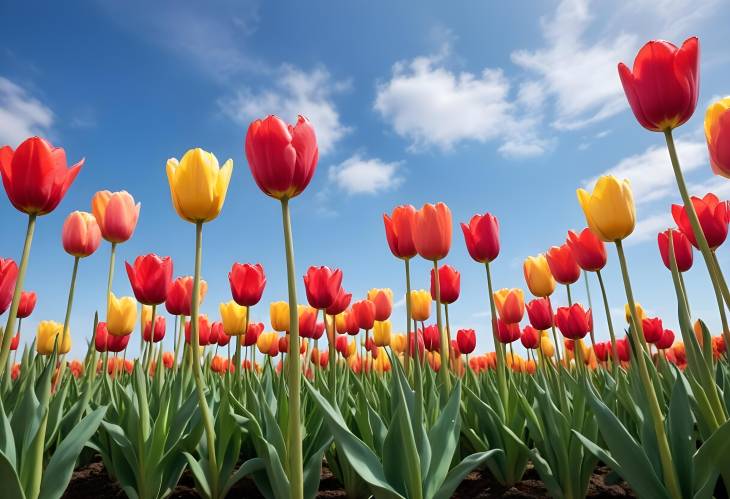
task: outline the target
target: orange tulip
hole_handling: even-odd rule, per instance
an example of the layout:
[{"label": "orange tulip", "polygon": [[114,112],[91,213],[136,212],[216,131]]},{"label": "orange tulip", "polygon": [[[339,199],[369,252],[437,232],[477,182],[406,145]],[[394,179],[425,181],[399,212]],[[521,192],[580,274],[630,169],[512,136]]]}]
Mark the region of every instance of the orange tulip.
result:
[{"label": "orange tulip", "polygon": [[524,300],[524,294],[522,290],[518,288],[510,289],[504,288],[494,293],[494,300],[500,319],[507,324],[515,324],[520,322],[523,318],[525,309]]},{"label": "orange tulip", "polygon": [[452,234],[452,224],[451,213],[448,207],[443,203],[437,203],[436,205],[430,204],[425,204],[421,209],[417,211],[413,231],[414,244],[419,255],[425,259],[433,261],[443,259],[448,253],[450,249]]},{"label": "orange tulip", "polygon": [[127,191],[111,192],[107,190],[97,192],[92,199],[92,211],[101,231],[102,238],[113,243],[119,243],[127,241],[132,235],[136,227],[141,207],[140,203],[135,204],[134,198]]}]

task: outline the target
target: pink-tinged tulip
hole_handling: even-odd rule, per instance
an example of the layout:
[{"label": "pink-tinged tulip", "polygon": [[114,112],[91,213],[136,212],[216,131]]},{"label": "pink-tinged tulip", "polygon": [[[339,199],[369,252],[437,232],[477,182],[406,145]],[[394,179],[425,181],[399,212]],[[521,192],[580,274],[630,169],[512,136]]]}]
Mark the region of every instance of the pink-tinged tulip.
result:
[{"label": "pink-tinged tulip", "polygon": [[645,128],[651,131],[661,132],[675,128],[686,122],[692,115],[696,107],[699,90],[699,40],[695,37],[690,37],[679,48],[668,42],[659,40],[651,41],[644,45],[638,53],[631,70],[621,62],[618,66],[618,71],[626,95],[632,110],[638,122]]},{"label": "pink-tinged tulip", "polygon": [[692,244],[686,235],[682,231],[674,229],[669,229],[659,233],[657,239],[661,257],[663,262],[667,269],[671,270],[671,265],[669,247],[669,238],[671,234],[676,264],[679,272],[686,272],[692,267],[693,261],[693,253]]},{"label": "pink-tinged tulip", "polygon": [[[702,231],[710,248],[714,250],[724,242],[728,233],[728,207],[726,202],[721,202],[713,193],[708,193],[702,198],[692,196],[691,200],[698,217]],[[683,206],[674,204],[672,207],[672,215],[679,228],[682,232],[690,241],[692,245],[699,249],[699,246],[696,240],[687,214]]]},{"label": "pink-tinged tulip", "polygon": [[325,330],[325,323],[322,321],[320,321],[316,323],[313,337],[311,337],[315,340],[319,340],[323,335]]},{"label": "pink-tinged tulip", "polygon": [[426,203],[421,209],[416,212],[414,225],[412,234],[415,246],[418,253],[424,259],[433,261],[442,259],[448,254],[451,245],[452,231],[452,222],[451,213],[448,207],[443,203],[438,203],[435,205]]},{"label": "pink-tinged tulip", "polygon": [[345,335],[338,335],[335,341],[335,347],[337,352],[341,354],[345,359],[350,355],[349,348],[348,337]]},{"label": "pink-tinged tulip", "polygon": [[[172,315],[180,315],[191,316],[193,276],[177,277],[172,283],[167,296],[165,303],[167,311]],[[207,282],[201,279],[200,284],[200,303],[202,303],[207,291]]]},{"label": "pink-tinged tulip", "polygon": [[664,331],[663,324],[661,319],[657,317],[653,318],[644,318],[642,321],[642,329],[644,336],[645,340],[649,343],[655,343],[659,341],[662,337]]},{"label": "pink-tinged tulip", "polygon": [[[453,267],[449,265],[443,265],[439,267],[439,280],[440,302],[443,304],[449,304],[453,303],[458,299],[460,292],[460,273]],[[432,298],[435,302],[436,298],[435,285],[435,270],[431,269],[431,283],[430,290]]]},{"label": "pink-tinged tulip", "polygon": [[521,335],[520,340],[523,346],[527,349],[537,349],[540,342],[540,331],[532,326],[528,325],[523,330]]},{"label": "pink-tinged tulip", "polygon": [[352,293],[346,293],[344,289],[340,288],[338,292],[337,296],[333,302],[326,310],[326,314],[334,316],[338,315],[344,312],[349,307],[352,297]]},{"label": "pink-tinged tulip", "polygon": [[462,354],[466,355],[470,354],[474,351],[476,344],[476,332],[472,329],[462,329],[457,331],[456,340],[458,351]]},{"label": "pink-tinged tulip", "polygon": [[414,257],[417,253],[413,237],[413,229],[415,222],[416,209],[411,205],[403,205],[395,208],[390,218],[387,214],[383,215],[387,241],[392,254],[398,258],[407,259]]},{"label": "pink-tinged tulip", "polygon": [[390,316],[392,311],[393,295],[392,290],[387,288],[383,289],[374,288],[368,291],[367,298],[368,300],[372,301],[375,306],[375,321],[386,321]]},{"label": "pink-tinged tulip", "polygon": [[675,335],[673,331],[666,328],[662,333],[661,337],[658,341],[654,343],[657,348],[661,350],[665,350],[666,349],[671,348],[674,343]]},{"label": "pink-tinged tulip", "polygon": [[499,234],[499,222],[497,218],[488,212],[483,215],[474,215],[468,225],[462,222],[461,226],[464,236],[467,249],[471,257],[476,261],[482,263],[492,262],[499,254],[500,249]]},{"label": "pink-tinged tulip", "polygon": [[[199,346],[205,346],[210,344],[211,328],[211,324],[208,319],[207,315],[201,314],[199,317],[198,329],[199,335]],[[191,344],[191,323],[189,319],[185,324],[185,340],[187,344]]]},{"label": "pink-tinged tulip", "polygon": [[426,327],[419,331],[422,335],[425,348],[427,350],[430,352],[435,352],[439,351],[440,345],[440,334],[437,325],[431,325]]},{"label": "pink-tinged tulip", "polygon": [[422,360],[425,350],[425,344],[423,334],[421,330],[418,330],[417,333],[410,333],[409,342],[410,355],[414,356],[417,351],[419,356]]},{"label": "pink-tinged tulip", "polygon": [[243,339],[242,346],[249,346],[256,345],[258,338],[261,334],[265,327],[263,323],[259,322],[260,323],[249,323],[247,330]]},{"label": "pink-tinged tulip", "polygon": [[127,191],[111,192],[106,190],[97,192],[92,199],[92,212],[97,221],[102,237],[106,240],[113,243],[121,243],[130,239],[136,227],[138,220],[141,206],[140,202],[135,205],[135,199]]},{"label": "pink-tinged tulip", "polygon": [[10,306],[15,288],[18,272],[17,264],[11,259],[0,258],[0,314],[4,313]]},{"label": "pink-tinged tulip", "polygon": [[325,309],[332,305],[332,304],[337,297],[342,284],[342,271],[338,269],[333,270],[325,266],[315,267],[313,266],[309,268],[304,276],[304,281],[307,300],[312,307],[318,310]]},{"label": "pink-tinged tulip", "polygon": [[21,294],[19,305],[17,313],[17,318],[21,319],[29,317],[32,314],[37,302],[37,297],[36,293],[31,291],[29,292],[23,291]]},{"label": "pink-tinged tulip", "polygon": [[572,340],[578,340],[584,338],[592,328],[592,316],[590,308],[586,312],[580,304],[576,303],[569,307],[558,307],[555,317],[555,322],[564,337]]},{"label": "pink-tinged tulip", "polygon": [[271,115],[262,120],[256,120],[249,125],[245,141],[245,153],[256,184],[266,194],[277,199],[289,199],[298,195],[306,188],[313,176],[317,165],[319,153],[314,129],[306,118],[299,115],[296,126],[288,125],[278,117]]},{"label": "pink-tinged tulip", "polygon": [[351,314],[347,314],[353,316],[357,324],[359,329],[369,330],[372,329],[375,321],[375,316],[376,308],[374,303],[367,299],[356,302],[352,305],[352,310]]},{"label": "pink-tinged tulip", "polygon": [[706,112],[704,126],[709,155],[710,162],[713,173],[730,179],[730,133],[730,113],[727,112],[730,107],[730,97],[725,97],[712,103],[708,108]]},{"label": "pink-tinged tulip", "polygon": [[546,253],[547,262],[551,272],[556,281],[562,284],[567,285],[575,283],[580,278],[580,269],[569,246],[565,243],[564,245],[551,247]]},{"label": "pink-tinged tulip", "polygon": [[53,147],[48,141],[38,137],[31,137],[20,144],[15,151],[9,146],[0,147],[0,173],[4,187],[10,201],[16,209],[27,214],[44,215],[54,210],[58,205],[77,176],[84,161],[83,159],[68,169],[64,148]]},{"label": "pink-tinged tulip", "polygon": [[606,265],[607,259],[606,251],[604,242],[588,228],[584,228],[579,234],[573,231],[569,231],[566,243],[579,267],[586,271],[594,272],[600,270]]},{"label": "pink-tinged tulip", "polygon": [[[155,343],[160,341],[164,338],[166,330],[166,319],[162,316],[155,316],[154,326],[153,341]],[[152,326],[151,321],[148,320],[145,324],[143,332],[143,338],[145,342],[150,343],[150,337],[152,334]]]},{"label": "pink-tinged tulip", "polygon": [[262,264],[257,264],[253,265],[247,264],[234,263],[229,274],[229,281],[233,299],[239,305],[249,307],[256,305],[260,300],[266,285],[266,278]]},{"label": "pink-tinged tulip", "polygon": [[[231,337],[225,333],[222,322],[214,322],[211,328],[211,339],[213,336],[213,330],[215,330],[215,336],[216,342],[218,346],[225,346],[229,344]],[[211,340],[209,340],[211,345],[215,343]]]},{"label": "pink-tinged tulip", "polygon": [[91,213],[79,211],[73,211],[65,220],[62,231],[62,242],[65,251],[71,255],[77,257],[82,258],[92,255],[98,248],[101,241],[101,233],[96,219]]},{"label": "pink-tinged tulip", "polygon": [[496,320],[496,324],[497,336],[499,342],[505,344],[511,343],[520,339],[521,335],[520,327],[518,323],[513,323],[509,324],[500,319],[492,319]]},{"label": "pink-tinged tulip", "polygon": [[141,303],[147,305],[158,305],[165,302],[169,291],[172,285],[173,264],[170,257],[160,257],[154,253],[142,256],[138,256],[135,260],[133,266],[126,262],[126,269],[134,293],[137,300]]},{"label": "pink-tinged tulip", "polygon": [[525,306],[530,324],[539,331],[543,331],[549,329],[553,326],[553,314],[551,304],[549,297],[544,297],[531,300]]}]

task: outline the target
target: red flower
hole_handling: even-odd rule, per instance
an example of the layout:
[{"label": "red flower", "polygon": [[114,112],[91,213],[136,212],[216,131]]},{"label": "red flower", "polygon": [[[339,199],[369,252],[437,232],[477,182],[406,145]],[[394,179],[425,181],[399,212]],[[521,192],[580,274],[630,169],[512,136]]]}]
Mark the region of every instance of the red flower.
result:
[{"label": "red flower", "polygon": [[675,336],[674,332],[666,328],[663,332],[661,337],[655,344],[656,348],[662,350],[670,348],[674,344]]},{"label": "red flower", "polygon": [[440,336],[439,331],[437,325],[430,325],[425,327],[421,332],[425,348],[429,351],[439,351],[440,347]]},{"label": "red flower", "polygon": [[[223,326],[222,322],[214,322],[211,329],[216,330],[216,341],[219,346],[225,346],[229,344],[231,337],[224,332]],[[215,344],[214,343],[211,339],[211,344]],[[213,336],[213,333],[210,334]]]},{"label": "red flower", "polygon": [[543,298],[537,298],[532,300],[525,305],[530,323],[536,330],[542,331],[551,328],[553,325],[553,314],[551,304],[549,297],[545,297]]},{"label": "red flower", "polygon": [[318,147],[314,129],[306,118],[299,115],[296,126],[288,125],[277,116],[270,115],[263,120],[256,120],[249,125],[245,141],[245,151],[251,172],[258,187],[266,194],[277,199],[290,199],[300,194],[307,186],[313,177],[318,161]]},{"label": "red flower", "polygon": [[298,315],[299,333],[300,337],[307,338],[314,338],[316,331],[318,310],[310,307],[302,307],[300,312]]},{"label": "red flower", "polygon": [[[720,246],[726,239],[728,232],[728,210],[727,203],[719,201],[716,195],[709,193],[702,198],[692,196],[691,200],[698,217],[700,225],[709,246],[713,250]],[[699,249],[699,246],[696,240],[687,214],[683,206],[677,205],[672,205],[672,214],[674,219],[682,233],[689,239],[692,245]]]},{"label": "red flower", "polygon": [[597,342],[594,347],[594,351],[596,355],[597,360],[602,362],[606,362],[609,357],[609,353],[611,349],[611,346],[609,342]]},{"label": "red flower", "polygon": [[108,352],[117,353],[124,351],[128,344],[131,335],[117,336],[110,335],[107,330],[105,322],[98,322],[95,339],[95,347],[98,352],[102,353],[108,351]]},{"label": "red flower", "polygon": [[417,253],[413,239],[413,228],[415,224],[415,219],[416,209],[411,205],[402,205],[394,209],[391,218],[386,214],[383,215],[387,241],[391,251],[396,258],[407,259],[414,257]]},{"label": "red flower", "polygon": [[[163,339],[165,335],[166,329],[166,319],[162,316],[156,316],[155,318],[154,325],[153,342],[157,343]],[[149,342],[151,334],[152,326],[151,321],[147,321],[144,328],[143,334],[143,338],[145,342]]]},{"label": "red flower", "polygon": [[392,312],[392,290],[388,289],[384,289],[372,288],[367,295],[367,299],[375,304],[375,321],[384,321],[388,319]]},{"label": "red flower", "polygon": [[496,319],[496,324],[498,341],[504,344],[508,344],[518,340],[521,336],[521,333],[519,323],[515,323],[509,324],[500,319]]},{"label": "red flower", "polygon": [[471,257],[476,261],[482,263],[493,261],[499,254],[500,249],[499,236],[499,222],[497,218],[489,213],[482,215],[474,215],[468,225],[462,222],[461,226],[464,236],[467,249]]},{"label": "red flower", "polygon": [[462,354],[468,355],[474,351],[476,344],[476,332],[472,329],[462,329],[457,331],[457,335],[456,342],[458,347],[458,351]]},{"label": "red flower", "polygon": [[592,328],[592,316],[590,308],[586,312],[580,304],[576,303],[569,307],[559,307],[555,317],[555,321],[562,334],[567,338],[572,340],[576,340],[584,338]]},{"label": "red flower", "polygon": [[[200,314],[198,320],[199,346],[205,346],[210,344],[211,329],[211,325],[206,314]],[[191,344],[191,321],[187,320],[185,324],[185,340],[187,344]]]},{"label": "red flower", "polygon": [[266,279],[264,270],[261,264],[252,265],[246,264],[234,263],[229,274],[229,280],[233,299],[238,305],[250,307],[256,305],[260,300],[266,284]]},{"label": "red flower", "polygon": [[[440,302],[444,304],[450,304],[454,302],[458,299],[460,292],[460,273],[453,267],[449,265],[443,265],[439,267],[439,280]],[[433,268],[431,271],[431,280],[430,291],[433,300],[436,300],[435,279],[435,272]]]},{"label": "red flower", "polygon": [[607,261],[606,251],[604,242],[593,233],[589,228],[586,228],[578,234],[573,231],[569,231],[566,243],[570,249],[577,264],[585,271],[597,271],[602,269],[605,265]]},{"label": "red flower", "polygon": [[528,325],[523,330],[520,339],[523,346],[527,349],[536,349],[540,343],[540,331],[532,326]]},{"label": "red flower", "polygon": [[44,215],[54,210],[63,198],[78,174],[83,163],[83,159],[70,168],[68,168],[64,149],[54,147],[44,139],[37,137],[31,137],[20,144],[14,152],[10,146],[0,147],[0,172],[3,184],[9,199],[16,209],[29,214]]},{"label": "red flower", "polygon": [[575,283],[580,278],[580,269],[574,257],[570,247],[566,244],[552,247],[546,252],[546,258],[551,272],[556,281],[562,284],[567,285]]},{"label": "red flower", "polygon": [[[352,314],[359,329],[369,330],[373,328],[375,317],[376,308],[374,303],[369,300],[360,300],[362,301],[355,302],[352,307]],[[348,314],[348,320],[350,315]]]},{"label": "red flower", "polygon": [[16,263],[11,259],[6,259],[0,258],[0,314],[4,313],[9,308],[11,304],[18,274],[18,268]]},{"label": "red flower", "polygon": [[668,229],[658,234],[658,244],[662,260],[667,269],[671,270],[671,266],[669,250],[669,236],[671,235],[672,239],[675,259],[679,272],[686,272],[692,267],[693,261],[693,254],[692,245],[688,237],[681,231],[674,229]]},{"label": "red flower", "polygon": [[334,315],[338,315],[346,310],[350,304],[352,297],[352,293],[346,293],[344,289],[340,286],[337,296],[333,302],[330,306],[326,308],[326,314],[336,316]]},{"label": "red flower", "polygon": [[35,292],[30,292],[22,291],[21,294],[19,305],[17,313],[17,318],[21,319],[29,317],[32,314],[37,302],[37,296]]},{"label": "red flower", "polygon": [[697,103],[699,88],[699,41],[695,36],[685,41],[680,49],[666,41],[651,41],[644,45],[636,56],[632,70],[622,63],[618,64],[618,71],[626,95],[632,110],[638,122],[648,130],[660,132],[680,126],[692,116]]},{"label": "red flower", "polygon": [[346,358],[349,352],[349,346],[348,339],[347,335],[338,335],[335,341],[335,347],[336,351]]},{"label": "red flower", "polygon": [[147,254],[149,255],[139,256],[134,260],[134,267],[125,261],[128,276],[134,293],[136,298],[140,303],[148,305],[157,305],[165,302],[172,283],[172,278],[173,264],[170,257],[160,257],[155,254]]},{"label": "red flower", "polygon": [[412,235],[417,252],[424,259],[433,261],[443,259],[448,253],[450,249],[452,236],[452,219],[450,209],[443,203],[440,202],[434,205],[426,203],[421,209],[416,212]]},{"label": "red flower", "polygon": [[243,339],[242,346],[248,347],[249,346],[256,345],[259,336],[263,331],[265,327],[263,323],[259,322],[260,323],[249,323],[247,330]]},{"label": "red flower", "polygon": [[[177,277],[172,283],[165,304],[168,313],[175,315],[181,315],[190,316],[191,312],[192,298],[193,276]],[[204,297],[207,291],[207,284],[204,280],[200,280],[200,302],[202,303]]]},{"label": "red flower", "polygon": [[214,321],[210,326],[210,334],[208,335],[207,344],[209,345],[213,345],[217,344],[218,340],[219,334],[223,333],[222,322]]},{"label": "red flower", "polygon": [[316,267],[312,266],[307,271],[304,277],[304,281],[306,294],[309,304],[317,310],[325,309],[332,305],[338,295],[342,281],[342,271],[339,269],[332,270],[325,266]]},{"label": "red flower", "polygon": [[631,357],[631,347],[627,337],[625,337],[616,341],[616,344],[618,356],[621,362],[628,362]]},{"label": "red flower", "polygon": [[642,321],[642,328],[645,340],[649,343],[655,343],[659,341],[662,337],[664,330],[661,318],[656,317],[654,318],[644,318]]},{"label": "red flower", "polygon": [[410,333],[409,342],[409,352],[412,357],[416,351],[416,345],[413,343],[417,343],[417,350],[420,358],[424,358],[423,357],[425,350],[425,344],[423,334],[421,330],[418,330],[417,333]]},{"label": "red flower", "polygon": [[[345,332],[349,335],[354,336],[359,333],[360,327],[357,316],[354,310],[354,306],[346,313],[345,320]],[[374,318],[373,323],[374,325]]]},{"label": "red flower", "polygon": [[20,332],[18,331],[13,337],[11,340],[10,349],[12,351],[18,350],[17,349],[19,345],[20,336]]},{"label": "red flower", "polygon": [[316,323],[313,337],[311,337],[315,340],[319,340],[323,335],[325,330],[325,323],[322,321],[320,321]]}]

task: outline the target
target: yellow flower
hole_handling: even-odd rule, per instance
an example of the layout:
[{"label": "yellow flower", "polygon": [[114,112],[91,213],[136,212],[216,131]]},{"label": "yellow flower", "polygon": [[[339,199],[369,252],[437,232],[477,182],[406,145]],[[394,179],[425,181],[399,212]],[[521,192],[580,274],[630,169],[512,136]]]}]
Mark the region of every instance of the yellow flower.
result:
[{"label": "yellow flower", "polygon": [[544,254],[540,254],[534,257],[531,256],[526,258],[523,264],[523,269],[525,280],[531,293],[537,297],[549,297],[554,291],[556,286],[556,282],[553,277],[548,265],[547,260]]},{"label": "yellow flower", "polygon": [[166,168],[173,204],[179,216],[192,223],[211,221],[218,216],[224,203],[232,171],[233,163],[229,158],[220,169],[217,158],[211,153],[197,148],[187,151],[180,161],[174,158],[168,159]]},{"label": "yellow flower", "polygon": [[289,303],[282,301],[270,303],[270,322],[272,327],[275,331],[282,332],[288,331],[290,326],[290,318]]},{"label": "yellow flower", "polygon": [[65,354],[69,352],[71,347],[71,342],[70,333],[63,335],[63,325],[54,321],[41,321],[38,325],[37,330],[36,351],[42,355],[51,355],[58,338],[57,354]]},{"label": "yellow flower", "polygon": [[381,347],[378,349],[378,353],[376,358],[372,360],[374,370],[379,374],[390,371],[391,365],[389,357],[385,349]]},{"label": "yellow flower", "polygon": [[395,353],[400,354],[405,352],[407,343],[406,334],[397,334],[392,336],[390,344],[391,348]]},{"label": "yellow flower", "polygon": [[232,300],[226,303],[220,303],[219,308],[224,331],[229,336],[238,336],[246,334],[246,322],[248,311],[247,307],[239,305],[234,301]]},{"label": "yellow flower", "polygon": [[410,295],[411,309],[412,319],[420,322],[428,320],[430,316],[432,298],[429,290],[412,290]]},{"label": "yellow flower", "polygon": [[385,321],[375,321],[373,331],[373,340],[376,346],[381,347],[390,345],[391,339],[391,335],[392,327],[390,319]]},{"label": "yellow flower", "polygon": [[269,354],[275,342],[276,343],[278,352],[278,346],[279,338],[277,334],[273,332],[263,332],[258,336],[257,343],[257,347],[261,353],[265,354]]},{"label": "yellow flower", "polygon": [[[641,321],[647,317],[640,303],[636,302],[635,304],[638,320]],[[631,316],[629,304],[627,303],[625,306],[625,318],[627,323],[631,324]]]},{"label": "yellow flower", "polygon": [[547,357],[552,357],[555,352],[555,347],[553,343],[550,339],[546,331],[541,332],[540,345],[541,350],[543,355]]},{"label": "yellow flower", "polygon": [[624,239],[633,232],[635,225],[635,209],[632,192],[628,180],[620,181],[612,175],[607,175],[599,178],[592,193],[588,193],[585,189],[578,189],[577,194],[579,202],[584,212],[589,228],[600,238],[606,242],[612,242]]},{"label": "yellow flower", "polygon": [[132,333],[134,329],[137,316],[137,303],[134,297],[128,296],[118,298],[111,292],[109,302],[109,307],[107,311],[107,329],[110,334],[116,336],[124,336]]}]

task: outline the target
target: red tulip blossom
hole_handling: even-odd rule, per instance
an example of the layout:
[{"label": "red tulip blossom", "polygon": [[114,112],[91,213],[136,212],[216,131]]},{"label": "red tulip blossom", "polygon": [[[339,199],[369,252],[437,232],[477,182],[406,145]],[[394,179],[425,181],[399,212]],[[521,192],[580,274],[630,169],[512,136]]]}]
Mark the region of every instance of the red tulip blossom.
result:
[{"label": "red tulip blossom", "polygon": [[469,355],[474,351],[476,344],[476,332],[472,329],[461,329],[457,331],[456,344],[457,342],[458,350],[461,354]]},{"label": "red tulip blossom", "polygon": [[424,259],[433,261],[440,260],[447,256],[451,246],[452,232],[452,220],[451,213],[446,204],[440,202],[436,204],[424,204],[422,208],[416,212],[412,235],[417,252]]},{"label": "red tulip blossom", "polygon": [[160,257],[155,254],[147,254],[149,255],[139,256],[135,259],[133,266],[126,262],[126,269],[134,293],[137,300],[141,303],[147,305],[158,305],[165,302],[172,283],[173,264],[170,257]]},{"label": "red tulip blossom", "polygon": [[0,258],[0,314],[4,313],[9,308],[11,304],[16,284],[18,273],[18,268],[16,263],[11,259]]},{"label": "red tulip blossom", "polygon": [[668,329],[665,329],[662,334],[661,338],[656,342],[654,343],[657,348],[658,349],[662,350],[666,349],[671,348],[674,343],[675,335],[673,331]]},{"label": "red tulip blossom", "polygon": [[520,339],[523,346],[527,349],[537,349],[540,343],[540,331],[532,326],[528,325],[523,330]]},{"label": "red tulip blossom", "polygon": [[661,257],[663,262],[667,269],[671,270],[671,266],[669,246],[669,237],[672,236],[672,242],[676,264],[679,272],[686,272],[692,267],[693,261],[693,252],[692,245],[688,237],[682,231],[674,229],[669,229],[659,233],[657,239]]},{"label": "red tulip blossom", "polygon": [[[453,267],[449,265],[443,265],[439,267],[439,280],[440,302],[443,304],[450,304],[454,302],[458,299],[460,292],[460,273]],[[431,281],[430,290],[432,298],[435,302],[436,298],[435,281],[435,270],[431,269]]]},{"label": "red tulip blossom", "polygon": [[344,312],[349,307],[352,297],[352,293],[346,293],[345,290],[341,287],[338,292],[337,296],[333,302],[330,306],[326,308],[326,314],[334,316],[338,315]]},{"label": "red tulip blossom", "polygon": [[416,209],[411,205],[403,205],[395,208],[391,217],[384,213],[383,217],[387,241],[392,254],[398,258],[407,259],[414,257],[417,253],[413,237],[413,229],[415,222]]},{"label": "red tulip blossom", "polygon": [[151,321],[147,321],[144,328],[143,334],[143,338],[145,342],[150,342],[150,336],[152,335],[153,341],[156,343],[160,341],[164,338],[166,330],[166,319],[162,316],[156,316],[155,319],[154,329],[154,333],[152,334],[152,326]]},{"label": "red tulip blossom", "polygon": [[645,340],[649,343],[655,343],[659,341],[662,337],[664,330],[661,318],[656,317],[654,318],[644,318],[642,321],[642,329],[644,336]]},{"label": "red tulip blossom", "polygon": [[[168,312],[173,315],[178,315],[191,316],[193,276],[177,277],[170,287],[165,305]],[[207,282],[201,279],[200,284],[200,302],[202,303],[204,297],[207,291]]]},{"label": "red tulip blossom", "polygon": [[375,321],[383,321],[388,320],[392,312],[392,291],[389,289],[378,289],[376,288],[369,291],[368,294],[367,299],[374,303],[375,307]]},{"label": "red tulip blossom", "polygon": [[607,260],[607,256],[604,242],[588,228],[584,228],[579,234],[573,231],[569,231],[566,243],[579,267],[586,271],[594,272],[602,269],[606,264]]},{"label": "red tulip blossom", "polygon": [[471,257],[476,261],[482,263],[490,262],[497,258],[500,250],[499,231],[499,222],[497,218],[488,212],[483,215],[474,215],[468,225],[462,222],[461,226],[464,236],[467,249]]},{"label": "red tulip blossom", "polygon": [[316,309],[325,309],[332,305],[337,297],[342,284],[342,271],[338,269],[333,270],[325,266],[315,267],[313,266],[309,268],[304,276],[304,282],[307,299],[310,305]]},{"label": "red tulip blossom", "polygon": [[437,325],[431,325],[427,326],[420,331],[421,332],[426,350],[433,352],[435,351],[439,351],[440,347],[440,334]]},{"label": "red tulip blossom", "polygon": [[299,335],[304,338],[314,338],[316,333],[318,310],[310,307],[303,307],[298,315]]},{"label": "red tulip blossom", "polygon": [[30,292],[23,291],[21,294],[19,305],[17,313],[17,318],[21,319],[29,317],[32,314],[37,302],[37,297],[36,293],[31,291]]},{"label": "red tulip blossom", "polygon": [[231,270],[228,275],[233,299],[239,305],[248,307],[256,305],[261,299],[266,283],[266,278],[262,264],[248,264],[234,263]]},{"label": "red tulip blossom", "polygon": [[[726,239],[728,232],[728,209],[727,202],[721,202],[716,195],[709,193],[702,198],[692,196],[691,200],[698,217],[701,228],[709,246],[713,250],[720,246]],[[672,215],[680,230],[689,240],[693,246],[699,249],[699,246],[696,240],[687,214],[683,206],[674,204],[672,207]]]},{"label": "red tulip blossom", "polygon": [[259,322],[260,323],[249,323],[245,335],[241,344],[246,347],[256,345],[259,336],[263,331],[265,327],[263,323]]},{"label": "red tulip blossom", "polygon": [[597,342],[594,346],[594,352],[598,361],[602,362],[606,362],[608,360],[610,351],[611,351],[611,346],[609,342]]},{"label": "red tulip blossom", "polygon": [[375,321],[375,312],[376,308],[374,303],[369,300],[362,300],[354,303],[352,306],[352,314],[354,317],[359,329],[369,330],[372,329]]},{"label": "red tulip blossom", "polygon": [[553,314],[550,299],[548,296],[543,298],[537,298],[532,300],[525,305],[530,323],[534,328],[540,331],[547,330],[553,326]]},{"label": "red tulip blossom", "polygon": [[580,269],[570,248],[566,243],[565,245],[551,247],[546,253],[546,257],[549,268],[556,281],[562,284],[567,285],[575,283],[580,278]]},{"label": "red tulip blossom", "polygon": [[[205,346],[210,344],[211,329],[211,325],[206,314],[200,314],[198,320],[198,330],[199,340],[198,342],[199,346]],[[187,344],[191,344],[192,331],[191,330],[191,321],[187,320],[185,324],[185,340]]]},{"label": "red tulip blossom", "polygon": [[584,338],[592,328],[592,316],[590,308],[586,311],[580,304],[576,303],[569,307],[558,307],[555,317],[555,321],[562,334],[567,338],[573,340],[578,340]]},{"label": "red tulip blossom", "polygon": [[521,332],[520,328],[519,323],[513,323],[509,324],[500,319],[495,319],[496,321],[497,337],[499,342],[504,344],[508,344],[513,342],[519,340],[521,336]]},{"label": "red tulip blossom", "polygon": [[616,344],[618,356],[621,362],[626,362],[630,361],[631,355],[631,346],[629,342],[628,337],[621,338],[623,339],[616,340]]}]

